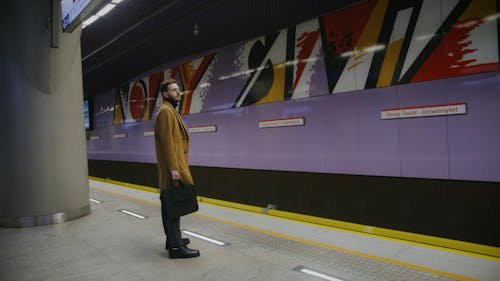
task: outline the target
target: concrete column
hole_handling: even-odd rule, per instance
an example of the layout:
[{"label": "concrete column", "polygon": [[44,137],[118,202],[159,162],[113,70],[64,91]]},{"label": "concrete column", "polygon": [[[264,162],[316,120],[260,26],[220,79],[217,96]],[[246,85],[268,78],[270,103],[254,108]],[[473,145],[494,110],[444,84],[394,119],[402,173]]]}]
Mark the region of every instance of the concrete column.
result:
[{"label": "concrete column", "polygon": [[0,5],[0,85],[1,92],[0,107],[0,193],[0,226],[9,227],[28,227],[62,222],[90,214],[87,161],[83,112],[83,93],[80,42],[81,27],[70,34],[63,33],[58,23],[59,47],[50,48],[51,39],[49,30],[51,9],[51,0],[1,0]]}]

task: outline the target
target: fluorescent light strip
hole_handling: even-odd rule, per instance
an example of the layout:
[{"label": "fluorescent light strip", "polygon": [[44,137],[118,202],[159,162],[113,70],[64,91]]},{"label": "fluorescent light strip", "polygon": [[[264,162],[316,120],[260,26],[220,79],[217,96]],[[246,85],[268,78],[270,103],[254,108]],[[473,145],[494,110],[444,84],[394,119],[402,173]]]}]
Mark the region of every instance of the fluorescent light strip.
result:
[{"label": "fluorescent light strip", "polygon": [[124,209],[118,211],[120,211],[120,212],[136,217],[140,219],[144,219],[148,217],[132,212]]},{"label": "fluorescent light strip", "polygon": [[224,246],[228,245],[228,243],[221,241],[216,240],[199,234],[191,232],[192,231],[182,230],[182,232],[188,235],[201,239],[206,241],[220,246]]},{"label": "fluorescent light strip", "polygon": [[322,273],[306,268],[302,266],[299,266],[293,269],[294,270],[299,271],[299,272],[313,276],[324,280],[333,281],[346,281],[342,279],[341,279],[328,275]]},{"label": "fluorescent light strip", "polygon": [[114,4],[108,4],[101,9],[101,10],[96,13],[97,16],[101,17],[105,15],[117,5]]},{"label": "fluorescent light strip", "polygon": [[93,15],[83,22],[84,25],[87,26],[91,24],[99,18],[98,16],[94,15]]},{"label": "fluorescent light strip", "polygon": [[88,26],[98,19],[106,14],[115,7],[117,7],[115,6],[123,1],[124,0],[112,0],[111,3],[110,3],[105,6],[94,15],[93,15],[83,22],[82,27],[82,29],[86,28]]},{"label": "fluorescent light strip", "polygon": [[99,204],[101,204],[103,202],[95,199],[90,198],[89,200],[94,203]]}]

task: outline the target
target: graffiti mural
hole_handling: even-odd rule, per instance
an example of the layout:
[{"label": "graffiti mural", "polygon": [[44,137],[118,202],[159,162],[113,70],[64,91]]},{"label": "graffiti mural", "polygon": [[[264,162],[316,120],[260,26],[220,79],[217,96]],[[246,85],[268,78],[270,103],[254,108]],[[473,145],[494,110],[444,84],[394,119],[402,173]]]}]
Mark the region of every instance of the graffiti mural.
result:
[{"label": "graffiti mural", "polygon": [[183,90],[184,94],[181,106],[181,114],[187,114],[198,113],[202,111],[204,101],[207,94],[207,89],[210,85],[210,81],[212,76],[213,64],[212,62],[214,55],[212,54],[178,66],[178,71],[180,74],[181,83],[178,84]]},{"label": "graffiti mural", "polygon": [[115,107],[114,124],[128,123],[133,122],[150,120],[152,113],[156,106],[155,102],[157,99],[160,84],[164,76],[162,72],[160,72],[133,82],[120,86],[116,98]]},{"label": "graffiti mural", "polygon": [[114,124],[151,120],[163,100],[159,94],[159,85],[165,77],[176,78],[184,93],[179,110],[182,114],[188,114],[248,106],[345,92],[468,75],[499,70],[498,27],[499,13],[496,0],[367,0],[282,30],[274,32],[240,43],[220,48],[209,54],[119,87],[116,98]]},{"label": "graffiti mural", "polygon": [[[326,85],[324,79],[322,83],[319,81],[313,84],[313,78],[318,76],[327,78],[324,72],[324,66],[320,33],[319,21],[315,19],[296,26],[295,30],[293,30],[295,35],[292,42],[289,45],[289,52],[293,51],[292,59],[287,61],[287,65],[293,65],[293,80],[290,82],[291,86],[289,97],[296,99],[308,97],[315,94],[317,88],[323,89]],[[290,34],[288,38],[293,38]]]},{"label": "graffiti mural", "polygon": [[285,55],[286,47],[286,31],[281,31],[249,41],[242,45],[238,51],[237,62],[239,68],[238,70],[242,78],[246,80],[246,83],[235,102],[235,107],[247,106],[249,105],[280,101],[284,100],[285,65],[286,61]]},{"label": "graffiti mural", "polygon": [[323,27],[322,33],[325,52],[325,57],[330,93],[336,93],[439,79],[498,70],[498,33],[497,28],[498,8],[495,0],[444,0],[440,1],[426,0],[389,1],[385,0],[371,0],[324,16],[320,19]]}]

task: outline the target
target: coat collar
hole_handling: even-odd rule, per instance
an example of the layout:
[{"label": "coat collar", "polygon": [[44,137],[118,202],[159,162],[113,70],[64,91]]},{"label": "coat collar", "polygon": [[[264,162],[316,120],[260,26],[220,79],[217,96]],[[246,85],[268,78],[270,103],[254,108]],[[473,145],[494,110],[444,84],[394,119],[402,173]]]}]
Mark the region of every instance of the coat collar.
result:
[{"label": "coat collar", "polygon": [[171,103],[167,102],[163,104],[165,105],[171,109],[173,112],[174,110],[174,115],[175,115],[177,119],[180,124],[183,131],[187,138],[189,138],[189,134],[184,122],[179,112],[175,109]]}]

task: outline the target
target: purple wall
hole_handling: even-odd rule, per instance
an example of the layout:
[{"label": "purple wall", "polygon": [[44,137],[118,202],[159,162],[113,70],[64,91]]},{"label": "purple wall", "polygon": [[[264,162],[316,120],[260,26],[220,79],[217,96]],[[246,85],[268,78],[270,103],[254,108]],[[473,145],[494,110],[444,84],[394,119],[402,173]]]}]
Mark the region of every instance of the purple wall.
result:
[{"label": "purple wall", "polygon": [[[190,164],[198,166],[241,168],[330,173],[446,179],[474,180],[500,182],[500,72],[493,72],[484,74],[330,95],[326,93],[316,97],[187,115],[183,116],[188,126],[217,125],[217,132],[191,134]],[[90,135],[100,135],[101,140],[87,140],[88,159],[155,163],[153,136],[144,137],[143,132],[153,129],[153,121],[112,126],[113,111],[105,111],[114,105],[114,93],[106,93],[96,97],[94,107],[94,129]],[[380,120],[380,109],[451,103],[466,102],[467,114],[459,115],[404,119]],[[258,120],[305,116],[305,126],[258,129]],[[113,139],[111,135],[124,132],[128,134],[127,139]]]}]

